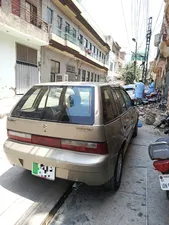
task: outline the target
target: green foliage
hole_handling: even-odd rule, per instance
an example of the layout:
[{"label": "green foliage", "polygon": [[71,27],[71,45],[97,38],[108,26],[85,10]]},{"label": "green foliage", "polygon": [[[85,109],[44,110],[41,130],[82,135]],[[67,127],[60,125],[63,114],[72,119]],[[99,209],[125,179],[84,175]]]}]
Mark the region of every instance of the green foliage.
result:
[{"label": "green foliage", "polygon": [[127,64],[126,65],[123,70],[122,73],[122,78],[125,82],[125,84],[130,84],[134,83],[134,80],[138,81],[141,76],[141,70],[137,65],[136,70],[136,76],[134,76],[134,63],[131,63],[131,62]]}]

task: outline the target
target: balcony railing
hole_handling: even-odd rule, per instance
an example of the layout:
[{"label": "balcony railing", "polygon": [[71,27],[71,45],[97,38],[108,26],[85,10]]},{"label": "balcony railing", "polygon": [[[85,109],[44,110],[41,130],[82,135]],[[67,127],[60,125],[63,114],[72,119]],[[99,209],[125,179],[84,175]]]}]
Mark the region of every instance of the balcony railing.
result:
[{"label": "balcony railing", "polygon": [[12,13],[14,15],[19,17],[23,20],[37,27],[45,32],[48,32],[48,24],[44,21],[43,21],[41,17],[37,15],[38,9],[36,7],[30,4],[30,10],[27,9],[19,4],[15,1],[12,2],[11,0],[5,0],[7,1],[2,1],[0,6],[4,12],[8,13]]},{"label": "balcony railing", "polygon": [[55,34],[59,37],[76,45],[76,46],[81,47],[79,48],[87,54],[85,55],[88,55],[92,57],[98,61],[104,64],[104,65],[108,65],[108,60],[104,59],[98,55],[88,48],[87,49],[82,42],[81,44],[81,40],[78,39],[74,33],[70,30],[69,32],[65,32],[64,30],[60,29],[59,28],[55,26],[51,26],[49,30],[50,33],[54,33]]}]

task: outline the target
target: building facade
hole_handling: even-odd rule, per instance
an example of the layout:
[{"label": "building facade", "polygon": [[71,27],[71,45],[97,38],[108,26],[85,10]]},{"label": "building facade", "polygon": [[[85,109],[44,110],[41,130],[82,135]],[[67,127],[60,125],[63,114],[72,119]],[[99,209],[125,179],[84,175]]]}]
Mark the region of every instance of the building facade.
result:
[{"label": "building facade", "polygon": [[41,59],[40,56],[41,46],[45,46],[49,44],[48,35],[48,25],[42,21],[41,17],[42,7],[40,0],[35,1],[31,0],[29,1],[21,0],[0,0],[0,62],[0,88],[10,88],[15,90],[16,94],[22,94],[26,92],[32,85],[39,82],[39,64]]},{"label": "building facade", "polygon": [[122,63],[120,55],[120,46],[114,41],[110,42],[96,29],[84,11],[81,5],[75,0],[71,0],[67,1],[63,0],[0,0],[0,57],[1,61],[0,66],[0,90],[6,88],[14,90],[16,94],[24,94],[30,87],[36,83],[43,82],[72,81],[82,81],[101,82],[106,80],[107,75],[113,76],[117,74]]},{"label": "building facade", "polygon": [[124,68],[125,61],[125,57],[126,53],[121,51],[120,52],[121,48],[118,43],[114,41],[112,36],[108,35],[109,36],[105,36],[106,41],[109,45],[110,46],[110,50],[108,60],[109,69],[108,72],[108,80],[113,81],[115,81],[121,78],[121,73],[123,66]]},{"label": "building facade", "polygon": [[68,81],[104,81],[107,74],[108,68],[108,58],[110,47],[106,42],[103,37],[100,36],[85,18],[85,15],[82,15],[81,5],[76,1],[69,1],[57,0],[53,1],[49,0],[42,0],[42,19],[50,26],[49,33],[49,46],[42,47],[41,56],[41,82]]}]

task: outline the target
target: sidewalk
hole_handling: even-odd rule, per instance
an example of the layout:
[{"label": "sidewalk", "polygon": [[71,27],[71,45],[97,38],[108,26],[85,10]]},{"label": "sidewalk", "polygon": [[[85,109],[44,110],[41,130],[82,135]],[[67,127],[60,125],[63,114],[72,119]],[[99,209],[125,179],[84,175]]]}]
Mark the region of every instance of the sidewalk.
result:
[{"label": "sidewalk", "polygon": [[18,96],[8,98],[0,99],[0,119],[1,119],[5,116],[7,116],[18,101],[22,96],[20,95]]}]

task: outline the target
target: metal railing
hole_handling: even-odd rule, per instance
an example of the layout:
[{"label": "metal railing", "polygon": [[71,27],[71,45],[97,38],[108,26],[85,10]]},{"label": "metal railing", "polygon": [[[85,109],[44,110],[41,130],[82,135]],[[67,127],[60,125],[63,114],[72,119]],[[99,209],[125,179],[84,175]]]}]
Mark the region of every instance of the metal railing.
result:
[{"label": "metal railing", "polygon": [[[12,2],[11,0],[5,0],[7,1],[2,1],[0,6],[3,11],[7,13],[12,13],[14,15],[19,17],[23,20],[33,25],[46,32],[48,32],[48,24],[39,16],[38,15],[38,8],[35,7],[37,11],[37,13],[30,11],[29,11],[24,7],[20,4],[19,4],[15,1]],[[33,5],[32,7],[34,7]]]},{"label": "metal railing", "polygon": [[108,65],[108,61],[105,59],[104,59],[97,54],[93,52],[93,51],[88,48],[85,47],[83,43],[81,43],[81,41],[76,37],[75,37],[74,33],[70,30],[69,32],[63,31],[65,30],[60,29],[56,26],[51,25],[49,31],[50,33],[54,33],[55,34],[61,38],[74,44],[79,47],[82,51],[86,52],[86,55],[88,55],[97,60],[105,65]]}]

